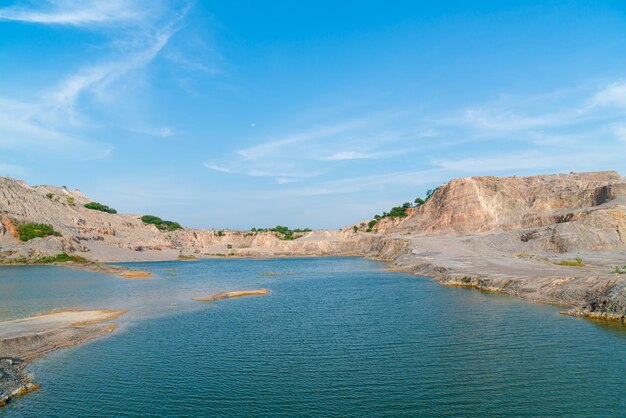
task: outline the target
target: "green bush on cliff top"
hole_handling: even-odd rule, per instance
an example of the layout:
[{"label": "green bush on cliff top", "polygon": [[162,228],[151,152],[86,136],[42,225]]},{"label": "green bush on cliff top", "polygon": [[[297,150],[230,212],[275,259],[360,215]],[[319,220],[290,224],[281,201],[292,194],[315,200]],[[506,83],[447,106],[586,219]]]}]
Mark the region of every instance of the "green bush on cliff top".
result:
[{"label": "green bush on cliff top", "polygon": [[176,222],[164,220],[158,217],[150,215],[146,215],[141,217],[141,219],[144,223],[149,224],[155,225],[159,230],[164,231],[174,231],[183,228],[180,224]]},{"label": "green bush on cliff top", "polygon": [[43,238],[49,236],[62,236],[59,232],[55,231],[51,225],[41,224],[28,223],[26,224],[17,225],[16,229],[20,237],[20,241],[28,241],[35,238]]},{"label": "green bush on cliff top", "polygon": [[85,203],[84,207],[90,209],[104,212],[112,214],[117,214],[117,210],[114,209],[106,205],[96,202],[90,202],[86,204]]}]

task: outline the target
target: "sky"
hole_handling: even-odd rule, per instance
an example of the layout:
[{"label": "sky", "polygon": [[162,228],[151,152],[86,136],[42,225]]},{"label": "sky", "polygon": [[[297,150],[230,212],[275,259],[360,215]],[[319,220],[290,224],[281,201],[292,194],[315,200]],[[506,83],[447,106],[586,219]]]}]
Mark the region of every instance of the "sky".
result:
[{"label": "sky", "polygon": [[626,175],[626,3],[619,1],[342,1],[66,0],[0,1],[0,175],[20,178],[31,184],[66,185],[124,213],[153,214],[191,227],[240,229],[285,225],[295,228],[336,228],[366,219],[419,196],[453,178],[481,175],[525,175],[614,169]]}]

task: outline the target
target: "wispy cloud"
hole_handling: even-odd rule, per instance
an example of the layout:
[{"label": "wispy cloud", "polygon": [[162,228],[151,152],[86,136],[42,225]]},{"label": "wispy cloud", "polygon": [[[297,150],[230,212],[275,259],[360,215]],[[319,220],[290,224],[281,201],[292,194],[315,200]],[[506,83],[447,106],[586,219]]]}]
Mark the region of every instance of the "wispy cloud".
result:
[{"label": "wispy cloud", "polygon": [[[92,136],[103,123],[101,120],[91,120],[83,100],[104,101],[109,107],[113,98],[138,81],[137,77],[164,49],[172,38],[184,25],[184,20],[191,6],[190,2],[174,2],[178,7],[170,10],[162,1],[112,0],[106,2],[94,1],[51,0],[43,2],[0,8],[0,23],[11,20],[43,25],[60,25],[73,26],[83,30],[95,29],[105,31],[110,41],[98,48],[99,53],[95,63],[75,69],[51,86],[42,90],[27,101],[0,99],[0,146],[9,149],[22,149],[27,146],[36,149],[73,149],[67,156],[79,158],[100,158],[110,155],[113,146],[93,140]],[[144,129],[144,133],[166,138],[174,135],[175,130],[170,127]]]},{"label": "wispy cloud", "polygon": [[[207,164],[208,168],[231,174],[257,175],[255,168],[259,164],[270,166],[297,160],[297,170],[310,173],[323,168],[324,176],[293,182],[297,176],[279,175],[271,170],[263,171],[263,175],[277,174],[274,181],[285,186],[280,190],[265,190],[258,193],[297,197],[346,194],[393,188],[415,188],[421,185],[444,182],[451,178],[478,175],[571,171],[619,168],[626,150],[626,125],[621,122],[626,114],[626,84],[614,83],[582,95],[561,91],[557,94],[545,94],[538,98],[527,97],[516,100],[512,98],[451,111],[446,115],[415,115],[410,112],[400,118],[375,118],[370,114],[360,115],[344,122],[335,122],[324,127],[304,130],[234,152],[227,165]],[[382,167],[394,167],[390,172],[361,176],[344,167],[358,167],[360,163],[379,171]],[[389,162],[374,166],[366,160],[389,158]]]},{"label": "wispy cloud", "polygon": [[8,20],[40,24],[63,25],[81,26],[97,24],[107,24],[113,22],[135,21],[145,17],[147,10],[141,2],[130,0],[109,0],[105,1],[93,0],[48,0],[37,3],[33,2],[28,6],[13,6],[0,8],[0,20]]},{"label": "wispy cloud", "polygon": [[111,145],[87,139],[73,134],[55,126],[48,125],[38,117],[44,109],[38,106],[8,101],[0,99],[0,148],[27,151],[33,154],[45,152],[61,155],[65,158],[90,159],[96,159],[108,156],[113,149]]},{"label": "wispy cloud", "polygon": [[130,73],[149,64],[167,44],[171,37],[181,28],[180,22],[186,15],[188,7],[171,19],[168,23],[144,36],[141,41],[134,41],[136,45],[132,51],[122,53],[119,58],[108,61],[95,65],[82,68],[72,75],[68,77],[46,94],[46,99],[51,100],[55,107],[73,112],[77,100],[87,91],[101,95],[104,95],[106,88]]},{"label": "wispy cloud", "polygon": [[331,161],[358,160],[356,159],[367,159],[376,158],[374,154],[355,151],[343,151],[334,153],[326,157],[323,157],[322,160]]},{"label": "wispy cloud", "polygon": [[626,107],[626,82],[621,81],[612,83],[603,88],[594,95],[591,100],[591,104],[595,106],[609,106],[613,105],[615,106]]},{"label": "wispy cloud", "polygon": [[262,144],[247,148],[238,150],[237,154],[246,160],[250,160],[267,157],[269,155],[280,151],[288,146],[307,143],[329,139],[365,126],[370,122],[366,119],[355,119],[319,127],[315,127],[309,130],[302,131],[276,140],[271,140]]},{"label": "wispy cloud", "polygon": [[235,150],[233,154],[214,159],[204,164],[207,168],[224,173],[272,177],[280,184],[287,184],[277,178],[289,178],[291,183],[295,179],[316,177],[333,171],[333,166],[340,162],[384,159],[412,152],[416,149],[430,146],[431,139],[436,135],[436,131],[411,124],[400,128],[391,128],[394,124],[405,125],[405,118],[410,117],[410,112],[389,110],[385,111],[371,111],[355,117],[315,124],[267,139],[255,145]]}]

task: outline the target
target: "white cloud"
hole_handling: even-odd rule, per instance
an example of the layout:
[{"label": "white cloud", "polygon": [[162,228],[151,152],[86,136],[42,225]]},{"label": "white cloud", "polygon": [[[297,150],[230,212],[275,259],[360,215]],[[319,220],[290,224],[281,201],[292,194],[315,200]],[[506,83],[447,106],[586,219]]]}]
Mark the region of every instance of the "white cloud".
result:
[{"label": "white cloud", "polygon": [[[95,126],[93,122],[85,123],[85,107],[81,101],[86,96],[97,99],[110,99],[137,80],[135,75],[154,60],[178,31],[190,7],[189,2],[181,10],[164,12],[160,15],[155,14],[161,8],[161,3],[131,0],[85,1],[51,0],[46,2],[0,8],[0,20],[17,20],[31,23],[69,25],[84,27],[88,29],[95,23],[107,23],[114,41],[99,48],[105,52],[99,64],[92,64],[76,70],[53,86],[45,89],[37,94],[37,98],[22,102],[0,98],[0,147],[15,150],[21,149],[50,150],[69,157],[94,159],[108,156],[114,148],[110,145],[95,141],[90,138]],[[175,131],[168,126],[155,129],[147,129],[145,133],[166,138],[174,135]],[[118,38],[125,35],[126,40]]]},{"label": "white cloud", "polygon": [[32,153],[45,152],[63,156],[64,158],[89,159],[96,159],[109,156],[113,148],[111,145],[90,140],[67,132],[55,126],[51,126],[42,121],[38,117],[42,110],[36,106],[2,100],[0,100],[0,148],[15,150],[24,150]]},{"label": "white cloud", "polygon": [[618,106],[622,107],[626,106],[626,82],[615,82],[610,84],[596,93],[591,100],[592,105],[597,106]]},{"label": "white cloud", "polygon": [[231,174],[236,172],[226,167],[223,167],[219,165],[212,163],[211,163],[206,162],[202,164],[207,168],[218,172]]},{"label": "white cloud", "polygon": [[241,149],[235,152],[241,157],[246,160],[252,160],[266,157],[280,152],[287,146],[312,142],[331,138],[354,130],[365,126],[370,122],[366,119],[355,119],[313,128],[309,130],[299,132],[282,138],[277,140],[272,140],[249,148]]},{"label": "white cloud", "polygon": [[366,159],[375,158],[374,154],[369,154],[360,152],[352,151],[342,151],[328,156],[323,158],[323,160],[330,161],[342,161],[347,160]]},{"label": "white cloud", "polygon": [[0,9],[0,20],[9,20],[40,24],[63,25],[81,26],[97,24],[107,24],[113,22],[135,21],[144,18],[148,10],[142,2],[130,0],[109,0],[105,1],[95,0],[50,0],[39,2],[36,7],[13,6]]},{"label": "white cloud", "polygon": [[276,178],[275,180],[277,184],[287,184],[292,183],[296,181],[295,179],[287,178],[279,177],[281,178]]},{"label": "white cloud", "polygon": [[165,46],[173,35],[179,30],[177,19],[143,40],[142,46],[134,51],[126,54],[115,60],[83,68],[73,75],[68,77],[56,87],[46,94],[46,98],[58,110],[64,109],[73,114],[76,102],[83,93],[88,92],[104,95],[105,89],[118,80],[132,72],[149,64]]}]

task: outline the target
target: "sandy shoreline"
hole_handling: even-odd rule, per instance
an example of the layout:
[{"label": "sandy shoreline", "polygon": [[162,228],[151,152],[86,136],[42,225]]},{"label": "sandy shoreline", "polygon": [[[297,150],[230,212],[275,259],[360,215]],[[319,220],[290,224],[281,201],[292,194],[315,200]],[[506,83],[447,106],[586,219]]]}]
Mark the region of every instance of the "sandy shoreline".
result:
[{"label": "sandy shoreline", "polygon": [[238,290],[219,293],[210,296],[206,298],[194,298],[195,301],[200,302],[211,302],[220,300],[236,298],[240,297],[259,296],[266,295],[270,293],[269,289],[261,288],[262,289],[250,290]]},{"label": "sandy shoreline", "polygon": [[127,311],[113,310],[67,310],[24,318],[0,322],[0,377],[0,406],[5,405],[11,398],[24,394],[37,388],[24,371],[24,367],[30,362],[44,355],[56,350],[77,345],[110,333],[117,327],[113,324],[105,323],[122,315]]}]

